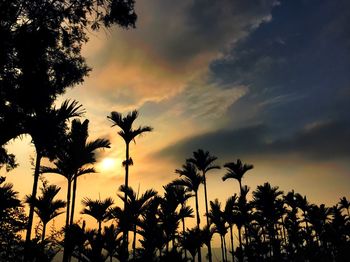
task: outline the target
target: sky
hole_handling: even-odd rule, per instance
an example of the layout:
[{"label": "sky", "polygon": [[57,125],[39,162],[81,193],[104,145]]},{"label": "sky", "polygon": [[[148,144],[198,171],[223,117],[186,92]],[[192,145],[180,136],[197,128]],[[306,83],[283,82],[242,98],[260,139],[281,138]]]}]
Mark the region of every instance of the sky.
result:
[{"label": "sky", "polygon": [[[244,176],[243,183],[250,186],[252,192],[258,185],[269,182],[286,193],[292,189],[308,197],[311,203],[334,205],[343,196],[350,197],[350,102],[350,2],[346,0],[329,1],[323,0],[256,0],[252,1],[238,0],[213,1],[209,0],[140,0],[135,2],[138,19],[135,29],[125,30],[117,28],[89,34],[90,40],[84,49],[84,55],[93,69],[83,84],[67,91],[59,101],[69,98],[78,100],[87,111],[85,117],[90,120],[90,139],[109,138],[112,144],[112,148],[98,153],[99,161],[96,166],[100,173],[79,177],[77,197],[79,203],[84,196],[96,199],[111,196],[120,204],[116,194],[120,185],[124,183],[124,172],[121,165],[125,148],[123,141],[117,134],[118,130],[107,118],[111,111],[126,113],[136,108],[140,113],[135,125],[151,125],[155,130],[136,139],[135,144],[131,143],[131,155],[135,164],[130,169],[130,185],[141,192],[152,187],[162,194],[162,186],[176,178],[175,172],[194,151],[201,148],[218,157],[219,165],[239,159],[255,167]],[[31,192],[33,170],[30,162],[35,153],[28,136],[10,143],[7,148],[16,155],[20,166],[7,175],[7,181],[15,184],[14,189],[20,192],[21,197]],[[208,198],[212,200],[216,198],[223,202],[231,195],[239,192],[238,183],[232,180],[222,181],[225,168],[208,174]],[[66,181],[61,176],[45,174],[45,179],[62,187],[59,197],[64,198],[66,193]],[[88,219],[77,213],[76,218]],[[199,207],[204,215],[204,203]],[[200,200],[204,198],[201,187]]]}]

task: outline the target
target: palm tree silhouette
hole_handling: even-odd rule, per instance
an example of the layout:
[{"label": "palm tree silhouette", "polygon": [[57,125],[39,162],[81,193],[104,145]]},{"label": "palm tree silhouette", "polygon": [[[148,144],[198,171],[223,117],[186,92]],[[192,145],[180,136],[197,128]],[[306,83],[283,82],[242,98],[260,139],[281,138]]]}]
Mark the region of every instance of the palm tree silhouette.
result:
[{"label": "palm tree silhouette", "polygon": [[229,226],[230,232],[231,251],[232,261],[235,261],[234,249],[233,234],[233,227],[237,220],[238,208],[237,206],[238,198],[236,194],[234,194],[234,195],[227,199],[224,210],[224,215],[225,219]]},{"label": "palm tree silhouette", "polygon": [[222,261],[227,261],[226,243],[225,238],[226,233],[227,235],[227,230],[226,221],[224,213],[221,209],[221,203],[217,200],[219,199],[215,199],[214,202],[210,200],[210,210],[208,214],[207,215],[209,218],[212,224],[214,224],[215,230],[214,232],[219,234],[220,235],[221,245],[222,257]]},{"label": "palm tree silhouette", "polygon": [[280,250],[278,240],[276,236],[277,234],[276,230],[276,226],[281,216],[280,210],[278,208],[279,204],[279,200],[283,193],[278,187],[273,187],[268,183],[264,183],[264,185],[260,185],[253,193],[253,202],[256,209],[256,213],[262,217],[263,221],[262,227],[265,227],[268,233],[270,241],[270,255],[278,259],[279,253],[280,255]]},{"label": "palm tree silhouette", "polygon": [[121,227],[117,227],[113,224],[109,225],[111,226],[105,226],[103,232],[102,238],[104,243],[104,248],[108,253],[108,257],[110,258],[110,262],[114,261],[113,260],[113,257],[121,245],[121,239],[122,238],[118,237],[122,232],[120,228]]},{"label": "palm tree silhouette", "polygon": [[339,202],[339,205],[340,209],[344,209],[347,213],[348,218],[350,219],[350,203],[349,199],[348,201],[346,197],[342,197]]},{"label": "palm tree silhouette", "polygon": [[203,242],[202,231],[198,228],[200,227],[196,227],[192,229],[186,231],[184,236],[182,237],[181,242],[183,248],[190,252],[190,253],[192,257],[192,261],[195,261],[196,254],[198,254],[198,259],[200,262],[200,249],[203,244]]},{"label": "palm tree silhouette", "polygon": [[241,160],[239,159],[238,158],[236,162],[231,162],[224,164],[224,166],[227,170],[227,172],[222,178],[223,182],[224,181],[230,178],[236,179],[239,183],[240,191],[242,195],[242,179],[245,173],[250,170],[253,169],[254,166],[250,164],[242,164]]},{"label": "palm tree silhouette", "polygon": [[43,224],[42,235],[41,239],[43,243],[45,238],[46,228],[47,224],[53,219],[64,212],[60,210],[66,206],[66,202],[62,200],[53,200],[61,189],[55,185],[51,185],[47,186],[45,185],[41,190],[41,195],[37,198],[33,199],[32,197],[28,196],[26,198],[26,202],[34,206],[34,211],[40,219]]},{"label": "palm tree silhouette", "polygon": [[106,139],[98,139],[88,142],[87,143],[88,133],[88,125],[89,121],[85,120],[82,124],[79,120],[73,120],[72,123],[69,141],[70,148],[69,149],[70,152],[64,152],[66,153],[70,153],[70,159],[75,167],[78,171],[74,173],[73,180],[72,201],[72,205],[70,215],[71,215],[69,224],[73,225],[77,185],[77,181],[78,177],[84,174],[88,173],[92,173],[96,172],[92,169],[85,169],[85,172],[79,172],[79,170],[86,165],[93,164],[96,162],[96,158],[95,151],[99,149],[110,148],[110,142]]},{"label": "palm tree silhouette", "polygon": [[[26,132],[31,136],[36,152],[36,156],[34,172],[34,179],[31,197],[35,199],[37,191],[38,183],[40,172],[40,166],[42,158],[46,156],[53,159],[57,151],[57,147],[61,144],[59,142],[64,135],[66,128],[66,121],[70,118],[81,116],[84,112],[81,108],[77,101],[72,101],[66,100],[58,110],[55,106],[44,111],[38,112],[26,120],[25,127]],[[30,242],[34,213],[34,206],[30,206],[26,236],[26,245]]]},{"label": "palm tree silhouette", "polygon": [[[56,158],[53,163],[55,167],[41,167],[41,173],[54,173],[62,175],[66,178],[68,183],[67,190],[67,202],[66,223],[66,227],[73,224],[77,183],[77,178],[83,175],[96,172],[94,168],[90,166],[88,166],[96,162],[95,151],[98,149],[110,147],[110,142],[105,139],[97,139],[87,143],[88,133],[88,120],[85,120],[82,124],[77,118],[72,121],[70,132],[66,136],[63,144],[57,154]],[[73,182],[73,188],[71,187]],[[72,201],[72,206],[70,205]]]},{"label": "palm tree silhouette", "polygon": [[[201,149],[196,150],[198,151],[193,152],[193,157],[187,160],[188,161],[192,163],[196,166],[198,170],[202,172],[204,188],[205,197],[205,201],[206,215],[208,212],[208,203],[207,194],[206,177],[206,173],[211,170],[214,169],[220,169],[220,166],[214,165],[214,161],[218,159],[216,158],[218,157],[210,155],[210,153]],[[209,243],[208,250],[209,262],[213,261],[212,260],[211,244]],[[207,216],[207,225],[209,228],[209,219]]]},{"label": "palm tree silhouette", "polygon": [[141,257],[139,257],[145,261],[153,261],[156,254],[156,250],[159,249],[159,258],[161,261],[162,255],[162,250],[164,246],[165,241],[165,236],[161,226],[159,222],[159,207],[162,201],[162,197],[158,196],[154,196],[156,197],[152,198],[147,208],[142,214],[142,218],[140,222],[140,228],[139,233],[143,239],[139,240],[143,248],[141,252]]},{"label": "palm tree silhouette", "polygon": [[[187,161],[183,166],[182,164],[182,169],[176,169],[175,172],[179,174],[182,178],[177,179],[170,183],[173,185],[178,185],[186,187],[189,191],[193,191],[194,193],[195,198],[196,216],[196,221],[198,230],[200,230],[200,217],[199,213],[198,194],[199,185],[203,183],[203,176],[200,175],[197,171],[196,167],[191,163]],[[198,250],[198,260],[201,261],[201,252],[202,251]]]},{"label": "palm tree silhouette", "polygon": [[82,211],[81,210],[81,214],[85,214],[91,216],[96,219],[96,220],[98,224],[98,234],[101,235],[102,225],[102,223],[107,221],[111,219],[110,211],[112,206],[114,202],[112,198],[107,198],[103,200],[93,200],[89,198],[85,198],[81,201],[84,207]]},{"label": "palm tree silhouette", "polygon": [[121,195],[118,196],[125,202],[127,202],[127,209],[129,213],[129,218],[130,228],[133,232],[133,241],[132,245],[133,249],[133,258],[136,259],[136,240],[137,226],[139,223],[139,218],[141,215],[148,207],[150,200],[157,195],[156,191],[152,189],[145,191],[139,198],[138,193],[136,193],[131,187],[127,188],[126,188],[122,185],[119,190],[123,193],[127,195],[127,199],[126,199]]},{"label": "palm tree silhouette", "polygon": [[[107,117],[113,124],[112,127],[117,126],[121,129],[118,133],[123,139],[126,145],[125,156],[125,160],[122,162],[125,167],[125,185],[124,183],[125,188],[128,188],[129,170],[129,165],[133,164],[132,158],[129,155],[129,146],[131,141],[135,140],[136,137],[146,132],[149,132],[153,130],[153,128],[149,126],[139,126],[136,130],[132,127],[134,122],[138,116],[138,110],[133,110],[135,111],[130,112],[125,116],[118,112],[114,111]],[[124,234],[124,243],[127,252],[128,249],[128,234],[127,230]],[[124,210],[126,210],[127,203],[124,201]],[[125,192],[125,199],[127,199],[127,192]]]},{"label": "palm tree silhouette", "polygon": [[[162,228],[165,234],[166,244],[166,255],[169,255],[169,242],[172,241],[172,252],[174,253],[176,249],[175,238],[176,238],[176,234],[180,221],[184,221],[185,217],[193,217],[193,209],[188,206],[182,206],[179,201],[178,196],[179,191],[176,191],[179,186],[174,186],[171,183],[163,187],[165,191],[164,196],[160,202],[160,207],[158,211],[159,220],[162,226]],[[180,204],[180,209],[177,208]]]},{"label": "palm tree silhouette", "polygon": [[[193,193],[188,192],[184,186],[175,185],[171,185],[172,187],[173,192],[176,199],[181,206],[181,209],[185,210],[190,208],[186,205],[187,200],[195,195],[191,194]],[[185,216],[182,216],[182,234],[184,235],[186,230],[185,223]],[[185,248],[184,250],[185,260],[187,260],[187,252]],[[191,207],[189,211],[192,215],[193,211],[192,208]]]}]

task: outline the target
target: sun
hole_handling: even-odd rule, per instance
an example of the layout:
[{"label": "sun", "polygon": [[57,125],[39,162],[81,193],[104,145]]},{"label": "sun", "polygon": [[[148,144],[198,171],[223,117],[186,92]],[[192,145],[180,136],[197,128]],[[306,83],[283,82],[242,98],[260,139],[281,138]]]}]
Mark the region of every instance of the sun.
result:
[{"label": "sun", "polygon": [[112,158],[104,158],[101,162],[100,166],[103,171],[107,171],[112,169],[114,168],[116,164],[116,160]]}]

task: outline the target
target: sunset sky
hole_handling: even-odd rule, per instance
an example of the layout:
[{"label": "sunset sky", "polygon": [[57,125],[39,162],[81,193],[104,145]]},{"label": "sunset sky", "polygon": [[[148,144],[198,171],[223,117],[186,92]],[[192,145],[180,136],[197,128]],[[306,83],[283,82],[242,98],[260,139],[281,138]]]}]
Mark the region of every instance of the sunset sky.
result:
[{"label": "sunset sky", "polygon": [[[309,201],[320,204],[333,205],[343,196],[350,197],[350,0],[300,0],[279,1],[271,0],[222,0],[218,1],[208,0],[175,1],[171,0],[140,0],[135,2],[138,19],[136,29],[124,30],[117,28],[90,35],[90,40],[84,50],[84,54],[93,70],[82,85],[69,90],[59,101],[68,98],[78,100],[87,111],[84,117],[90,120],[90,139],[101,137],[111,139],[112,148],[99,153],[98,173],[79,178],[77,195],[78,203],[85,196],[95,199],[110,196],[117,200],[116,194],[120,185],[124,183],[124,171],[121,165],[124,157],[125,142],[117,135],[118,129],[107,118],[111,111],[126,112],[138,108],[140,115],[135,125],[151,125],[155,130],[144,135],[131,144],[131,153],[134,163],[130,170],[130,184],[136,191],[140,186],[140,193],[153,186],[162,195],[162,186],[176,178],[175,169],[180,168],[186,158],[191,157],[193,151],[202,148],[217,156],[219,165],[241,158],[243,162],[254,164],[254,169],[246,174],[242,182],[253,189],[267,181],[286,192],[294,190],[308,197]],[[17,156],[20,166],[7,175],[7,181],[13,183],[21,198],[30,193],[33,179],[31,161],[35,155],[28,136],[9,143],[8,149]],[[223,202],[231,195],[238,192],[238,183],[232,180],[222,181],[225,169],[208,174],[208,195],[211,200],[218,198]],[[45,178],[62,187],[60,197],[64,200],[66,192],[66,180],[58,175],[48,173]],[[204,215],[204,202],[200,201],[200,210]],[[77,212],[75,216],[78,220],[82,216]],[[199,197],[203,200],[203,187]]]}]

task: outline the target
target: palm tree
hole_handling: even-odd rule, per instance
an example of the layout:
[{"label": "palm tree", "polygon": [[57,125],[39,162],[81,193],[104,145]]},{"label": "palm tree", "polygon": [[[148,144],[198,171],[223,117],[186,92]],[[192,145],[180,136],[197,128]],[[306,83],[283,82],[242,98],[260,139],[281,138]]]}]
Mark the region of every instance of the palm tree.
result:
[{"label": "palm tree", "polygon": [[40,219],[43,224],[42,237],[42,243],[45,238],[46,227],[49,222],[53,219],[59,215],[63,213],[63,211],[59,211],[66,206],[66,202],[62,200],[53,200],[61,189],[55,185],[46,186],[44,183],[44,187],[41,190],[41,195],[37,198],[33,199],[33,198],[27,195],[26,202],[34,206],[34,211]]},{"label": "palm tree", "polygon": [[340,209],[342,210],[342,209],[346,210],[347,214],[347,215],[349,218],[350,220],[350,203],[349,199],[348,201],[346,197],[342,197],[339,202]]},{"label": "palm tree", "polygon": [[[66,178],[68,183],[67,190],[67,202],[66,223],[66,227],[73,224],[77,183],[77,178],[83,175],[96,172],[94,168],[88,165],[90,165],[96,162],[95,150],[110,147],[110,142],[105,139],[97,139],[87,143],[88,133],[88,120],[85,120],[82,124],[79,120],[75,119],[72,121],[70,133],[66,134],[65,140],[61,148],[58,152],[56,158],[53,163],[55,167],[41,167],[41,173],[54,173],[62,175]],[[71,187],[73,182],[73,188]]]},{"label": "palm tree", "polygon": [[[188,207],[186,204],[187,200],[195,195],[191,194],[193,193],[188,192],[184,186],[174,185],[172,185],[172,189],[175,197],[178,202],[181,206],[181,209],[186,210],[184,209],[188,209]],[[184,235],[186,230],[185,223],[185,218],[186,217],[182,216],[182,234]],[[185,260],[187,260],[187,252],[185,248],[184,250]]]},{"label": "palm tree", "polygon": [[[185,217],[193,217],[193,210],[188,206],[181,206],[179,201],[178,196],[179,191],[176,191],[179,186],[173,185],[171,183],[163,187],[165,191],[164,196],[160,202],[160,207],[158,211],[159,220],[162,226],[165,235],[166,241],[166,253],[168,256],[169,250],[169,242],[172,241],[172,251],[175,251],[176,247],[175,241],[177,228],[178,228],[180,221],[184,221]],[[180,204],[180,209],[177,208]]]},{"label": "palm tree", "polygon": [[209,218],[212,224],[214,224],[215,228],[215,232],[219,234],[220,236],[221,241],[222,261],[227,261],[226,253],[226,245],[225,236],[227,233],[227,228],[224,213],[221,209],[221,203],[217,200],[219,199],[215,199],[214,202],[210,200],[210,207],[211,207],[209,212],[207,215]]},{"label": "palm tree", "polygon": [[84,174],[89,173],[93,173],[96,172],[92,169],[85,169],[85,172],[79,172],[79,168],[89,164],[92,164],[96,162],[96,158],[95,151],[99,149],[110,148],[110,142],[106,139],[97,139],[87,143],[88,133],[88,125],[89,121],[85,120],[82,124],[79,120],[73,120],[71,128],[69,144],[70,144],[69,153],[72,163],[78,171],[74,172],[73,184],[72,201],[72,205],[70,215],[71,215],[69,224],[73,225],[75,204],[77,185],[77,181],[78,177]]},{"label": "palm tree", "polygon": [[107,198],[103,200],[93,200],[89,198],[85,198],[81,201],[84,207],[82,211],[81,210],[81,214],[84,214],[89,215],[96,219],[98,223],[98,234],[101,235],[102,225],[102,223],[107,221],[111,219],[110,212],[110,210],[114,202],[112,198]]},{"label": "palm tree", "polygon": [[142,218],[140,222],[140,227],[139,234],[143,237],[140,241],[141,245],[143,249],[141,253],[141,258],[145,261],[153,261],[156,253],[157,248],[159,251],[159,259],[161,259],[162,251],[165,241],[165,236],[159,221],[159,207],[162,201],[162,197],[158,196],[154,196],[156,197],[152,198],[146,210],[141,214]]},{"label": "palm tree", "polygon": [[[136,137],[146,132],[149,132],[153,130],[153,128],[149,126],[140,126],[136,129],[133,129],[132,125],[138,116],[138,110],[133,110],[135,111],[130,112],[125,116],[118,112],[114,111],[107,117],[113,124],[112,126],[118,126],[121,130],[117,133],[124,139],[125,145],[126,143],[125,160],[122,162],[125,167],[125,185],[124,183],[125,189],[129,187],[128,183],[129,173],[129,165],[133,164],[132,158],[129,155],[129,146],[131,141],[135,140]],[[126,249],[128,249],[128,232],[124,232],[124,241]],[[127,203],[124,201],[124,210],[126,210]],[[125,192],[125,199],[127,199],[127,192]]]},{"label": "palm tree", "polygon": [[157,195],[156,191],[152,189],[148,190],[139,197],[137,193],[130,187],[128,189],[126,188],[122,185],[119,190],[120,191],[127,194],[128,198],[125,200],[123,196],[119,195],[119,197],[124,201],[122,202],[127,202],[127,209],[130,215],[129,218],[131,228],[132,226],[133,236],[133,241],[132,245],[133,249],[133,257],[135,260],[136,256],[136,240],[137,226],[139,223],[139,218],[141,215],[148,207],[150,200]]},{"label": "palm tree", "polygon": [[107,227],[106,225],[104,228],[103,234],[102,236],[104,244],[104,248],[108,253],[109,259],[110,257],[110,262],[112,262],[114,254],[117,252],[119,246],[120,246],[121,239],[122,238],[118,237],[121,232],[121,229],[113,224],[111,224],[111,225]]},{"label": "palm tree", "polygon": [[[179,174],[183,178],[176,179],[170,184],[174,185],[178,185],[186,187],[189,191],[193,191],[194,193],[195,198],[196,216],[197,228],[200,229],[200,217],[199,213],[198,196],[198,191],[199,187],[203,182],[203,176],[200,175],[197,171],[196,167],[191,163],[187,161],[182,167],[182,169],[176,169],[175,172]],[[198,260],[201,261],[201,252],[202,251],[198,250]]]},{"label": "palm tree", "polygon": [[[206,177],[206,173],[211,170],[214,169],[220,169],[220,166],[214,165],[214,161],[218,159],[216,158],[218,157],[210,155],[210,153],[201,149],[196,150],[198,151],[193,152],[193,158],[188,159],[188,161],[192,163],[196,166],[198,170],[202,172],[204,188],[205,197],[205,201],[206,215],[208,212],[208,205],[207,194]],[[212,262],[211,245],[209,241],[208,252],[209,258],[209,262]],[[209,219],[207,216],[207,225],[209,228]]]},{"label": "palm tree", "polygon": [[[27,133],[31,136],[36,152],[36,156],[34,172],[34,179],[31,197],[35,199],[37,191],[38,183],[40,172],[40,166],[42,158],[46,156],[53,158],[60,143],[60,141],[66,130],[66,122],[69,118],[78,117],[84,113],[77,101],[72,101],[66,100],[58,110],[55,107],[49,108],[42,112],[38,112],[27,119],[24,125]],[[28,245],[30,240],[34,214],[34,206],[30,206],[26,236],[26,246]]]},{"label": "palm tree", "polygon": [[279,204],[280,197],[284,194],[280,191],[278,187],[273,187],[268,183],[264,183],[264,185],[260,185],[253,193],[253,202],[256,209],[256,213],[260,215],[263,219],[263,223],[261,226],[266,228],[268,232],[270,241],[270,255],[272,255],[278,259],[280,252],[279,245],[278,241],[276,237],[276,226],[282,214],[280,213]]},{"label": "palm tree", "polygon": [[250,164],[242,164],[241,160],[239,159],[238,158],[236,162],[230,162],[225,164],[224,166],[227,170],[227,172],[222,178],[223,182],[224,181],[230,178],[236,179],[239,183],[240,191],[242,195],[242,179],[245,173],[250,170],[253,169],[254,166]]},{"label": "palm tree", "polygon": [[203,244],[202,232],[201,231],[198,227],[193,228],[195,229],[191,229],[185,232],[185,235],[182,237],[181,242],[183,248],[189,251],[193,259],[192,261],[195,261],[195,257],[197,253],[198,255],[198,259],[200,262],[200,249]]},{"label": "palm tree", "polygon": [[235,260],[234,251],[233,232],[233,227],[237,220],[237,216],[238,210],[237,204],[238,198],[236,194],[234,194],[234,195],[227,199],[224,210],[224,215],[225,219],[229,226],[230,232],[231,249],[232,261],[234,262]]}]

